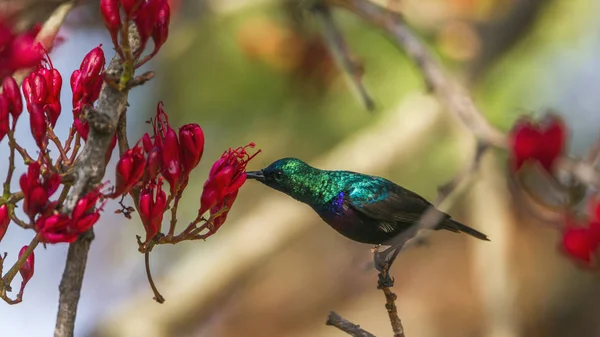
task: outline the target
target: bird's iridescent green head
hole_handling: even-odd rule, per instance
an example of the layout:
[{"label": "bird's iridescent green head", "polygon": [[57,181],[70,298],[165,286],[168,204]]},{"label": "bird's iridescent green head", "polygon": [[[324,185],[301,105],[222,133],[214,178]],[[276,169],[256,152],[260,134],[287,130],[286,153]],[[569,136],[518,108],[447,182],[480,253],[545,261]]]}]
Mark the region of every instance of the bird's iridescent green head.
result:
[{"label": "bird's iridescent green head", "polygon": [[314,197],[314,188],[316,183],[320,180],[322,171],[314,168],[297,158],[282,158],[272,163],[265,168],[259,171],[247,172],[247,178],[257,180],[266,185],[272,188],[287,194],[303,202],[307,202]]}]

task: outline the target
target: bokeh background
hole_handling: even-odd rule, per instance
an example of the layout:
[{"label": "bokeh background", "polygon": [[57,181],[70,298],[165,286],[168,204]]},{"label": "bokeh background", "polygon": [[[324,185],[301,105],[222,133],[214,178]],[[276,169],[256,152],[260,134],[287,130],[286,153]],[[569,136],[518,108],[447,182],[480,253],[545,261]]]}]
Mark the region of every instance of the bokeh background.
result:
[{"label": "bokeh background", "polygon": [[[355,97],[328,54],[315,19],[293,0],[175,0],[170,37],[157,58],[144,68],[156,70],[157,78],[130,94],[130,142],[149,130],[146,122],[154,113],[158,99],[162,100],[174,126],[194,122],[202,126],[206,135],[206,151],[180,206],[182,219],[194,217],[208,169],[225,149],[255,142],[262,152],[249,167],[256,170],[281,157],[294,155],[322,168],[355,170],[384,176],[433,200],[437,189],[468,164],[474,149],[474,138],[427,93],[416,67],[380,32],[344,10],[333,12],[356,59],[364,66],[364,82],[376,102],[376,111],[368,112]],[[76,336],[344,336],[342,332],[323,324],[332,309],[378,336],[392,335],[382,295],[376,288],[376,272],[371,266],[371,247],[346,240],[327,226],[307,207],[250,181],[242,190],[224,228],[207,241],[157,247],[152,254],[153,275],[167,303],[154,303],[134,236],[142,233],[141,223],[112,213],[118,207],[110,203],[95,231],[77,317]],[[558,233],[520,209],[507,184],[505,154],[496,151],[486,156],[472,186],[449,211],[455,218],[488,234],[492,242],[481,242],[453,233],[432,233],[425,244],[407,249],[394,264],[398,310],[408,337],[519,336],[600,336],[600,278],[575,266],[557,251]],[[551,107],[565,117],[571,129],[571,154],[582,155],[598,135],[600,96],[600,2],[591,0],[404,0],[387,4],[402,12],[452,74],[473,92],[477,104],[495,126],[505,130],[522,114],[538,115]],[[58,289],[68,246],[62,244],[36,250],[36,274],[27,287],[23,303],[12,307],[0,302],[0,336],[49,336],[54,327]],[[87,1],[71,13],[61,33],[65,40],[50,56],[66,79],[90,49],[102,43],[108,56],[112,53],[95,1]],[[14,257],[21,246],[30,240],[31,234],[12,225],[0,247]],[[32,20],[43,20],[57,1],[48,0],[26,12]],[[67,102],[56,133],[66,133],[70,124]],[[106,179],[114,180],[114,155]],[[65,80],[63,102],[72,100]],[[22,134],[29,134],[25,120],[18,122]]]}]

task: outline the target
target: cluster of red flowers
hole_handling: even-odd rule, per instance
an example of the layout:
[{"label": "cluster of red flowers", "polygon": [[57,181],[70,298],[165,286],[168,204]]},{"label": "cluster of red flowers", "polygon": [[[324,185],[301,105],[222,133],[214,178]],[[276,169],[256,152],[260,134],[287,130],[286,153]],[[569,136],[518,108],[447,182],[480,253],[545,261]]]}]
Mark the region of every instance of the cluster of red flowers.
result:
[{"label": "cluster of red flowers", "polygon": [[27,173],[23,174],[19,181],[21,190],[24,196],[23,210],[34,224],[36,230],[40,235],[40,241],[47,243],[72,242],[76,240],[78,236],[88,230],[98,221],[100,209],[95,209],[97,202],[102,198],[102,194],[96,189],[87,194],[78,201],[71,215],[62,214],[57,209],[60,205],[55,201],[50,201],[50,197],[55,193],[60,185],[61,180],[59,175],[48,170],[42,174],[40,163],[32,162],[28,167]]},{"label": "cluster of red flowers", "polygon": [[[129,57],[123,53],[119,42],[119,33],[123,28],[127,29],[130,22],[134,23],[139,33],[141,46],[131,57],[134,61],[139,59],[149,39],[152,38],[154,45],[154,50],[142,61],[135,66],[138,67],[150,59],[156,54],[167,39],[168,35],[168,29],[170,18],[170,8],[167,0],[100,0],[100,7],[105,26],[109,30],[114,45],[118,52],[127,59]],[[121,15],[123,12],[124,15],[123,20]]]},{"label": "cluster of red flowers", "polygon": [[[117,164],[116,173],[116,186],[113,198],[128,193],[134,188],[141,189],[138,202],[140,215],[146,234],[146,243],[154,238],[160,231],[164,214],[171,201],[179,199],[188,182],[190,172],[200,163],[204,150],[204,133],[198,124],[187,124],[179,128],[178,133],[172,128],[164,111],[162,102],[159,102],[155,117],[152,121],[153,129],[153,137],[146,133],[135,146],[124,153]],[[199,213],[201,215],[210,210],[211,215],[217,213],[225,207],[230,208],[246,178],[245,171],[246,164],[254,156],[249,156],[244,148],[226,151],[223,155],[213,166],[203,191]],[[223,210],[218,217],[212,219],[215,230],[225,221],[227,210]],[[169,184],[169,198],[162,188],[164,178]],[[254,143],[248,146],[254,147]]]},{"label": "cluster of red flowers", "polygon": [[[555,115],[547,115],[540,122],[527,118],[523,118],[517,121],[509,134],[510,156],[510,162],[512,170],[517,173],[534,165],[542,169],[552,177],[554,173],[556,163],[565,151],[568,132],[562,119]],[[567,215],[565,224],[562,228],[561,251],[570,257],[586,266],[593,266],[594,258],[600,250],[600,203],[594,199],[588,212],[592,216],[588,216],[583,220],[575,220],[571,215]]]},{"label": "cluster of red flowers", "polygon": [[[57,193],[64,183],[63,192],[69,188],[65,177],[74,164],[82,141],[87,141],[90,131],[86,111],[91,112],[100,96],[103,85],[110,85],[119,90],[128,90],[133,70],[154,56],[167,39],[170,13],[168,0],[100,0],[101,11],[123,65],[123,77],[118,79],[107,77],[104,72],[106,60],[101,46],[91,49],[70,77],[70,85],[73,95],[72,103],[73,121],[71,131],[64,142],[54,134],[54,128],[62,112],[60,97],[63,78],[41,46],[34,43],[38,29],[16,36],[0,22],[0,77],[2,88],[0,95],[0,141],[8,136],[10,148],[8,183],[15,168],[15,153],[19,154],[28,166],[27,171],[19,179],[20,193],[10,192],[10,184],[5,184],[3,196],[0,200],[0,241],[4,236],[12,220],[23,228],[33,228],[37,234],[31,245],[22,248],[19,254],[19,270],[22,277],[21,291],[15,300],[8,299],[0,286],[0,297],[10,303],[20,302],[23,289],[34,273],[34,249],[38,242],[47,243],[73,242],[92,227],[99,219],[106,197],[115,198],[129,194],[136,198],[136,205],[146,233],[146,243],[155,238],[160,232],[164,213],[169,209],[173,212],[169,236],[174,243],[197,236],[201,228],[194,227],[201,221],[213,233],[223,224],[240,188],[246,179],[245,169],[248,161],[255,156],[247,154],[247,149],[255,144],[226,151],[212,168],[202,194],[198,216],[183,233],[174,238],[177,205],[188,182],[190,173],[201,161],[204,150],[204,132],[198,124],[186,124],[177,130],[172,129],[161,101],[152,120],[153,135],[146,133],[133,148],[124,151],[116,165],[116,187],[109,196],[100,191],[105,184],[100,185],[79,199],[70,210],[63,206],[67,193]],[[23,98],[30,118],[30,130],[39,150],[37,157],[33,157],[20,145],[14,135],[17,121],[23,110]],[[132,51],[127,42],[121,39],[126,36],[131,24],[135,24],[141,39],[141,48]],[[21,87],[11,75],[18,69],[27,67],[33,69],[24,79]],[[146,44],[150,38],[154,43],[153,51],[140,60]],[[117,141],[116,133],[104,159],[108,161]],[[21,201],[26,220],[14,211]],[[57,148],[58,158],[53,159],[49,150],[53,146]],[[169,184],[169,189],[162,189],[165,181]],[[208,219],[202,217],[207,211],[210,215]]]}]

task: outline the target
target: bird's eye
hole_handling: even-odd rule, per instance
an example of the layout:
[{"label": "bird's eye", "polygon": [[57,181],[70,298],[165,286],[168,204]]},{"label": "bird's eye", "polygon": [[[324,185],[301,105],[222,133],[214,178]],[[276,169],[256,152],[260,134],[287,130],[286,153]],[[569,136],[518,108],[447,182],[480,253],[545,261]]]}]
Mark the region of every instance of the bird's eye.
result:
[{"label": "bird's eye", "polygon": [[283,178],[284,174],[282,171],[276,171],[275,174],[274,173],[276,179],[280,179]]}]

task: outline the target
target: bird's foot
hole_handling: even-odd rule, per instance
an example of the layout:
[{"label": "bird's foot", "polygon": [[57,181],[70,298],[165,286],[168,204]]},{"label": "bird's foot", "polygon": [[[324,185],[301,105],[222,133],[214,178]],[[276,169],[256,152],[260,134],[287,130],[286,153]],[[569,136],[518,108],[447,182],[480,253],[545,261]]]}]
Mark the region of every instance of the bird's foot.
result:
[{"label": "bird's foot", "polygon": [[394,286],[394,283],[395,279],[389,275],[388,269],[386,268],[378,274],[378,289],[386,288],[390,288]]}]

